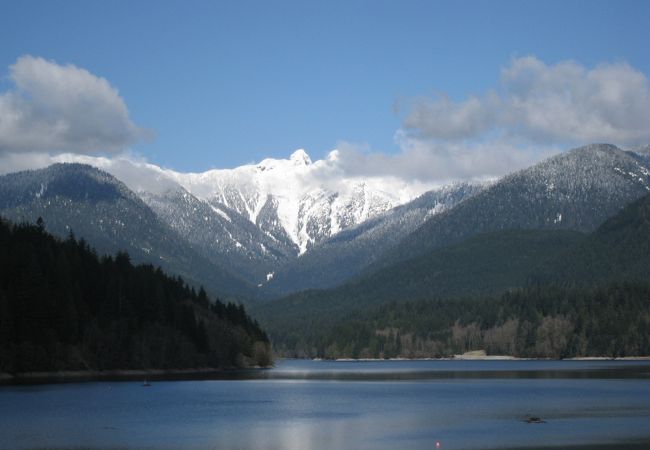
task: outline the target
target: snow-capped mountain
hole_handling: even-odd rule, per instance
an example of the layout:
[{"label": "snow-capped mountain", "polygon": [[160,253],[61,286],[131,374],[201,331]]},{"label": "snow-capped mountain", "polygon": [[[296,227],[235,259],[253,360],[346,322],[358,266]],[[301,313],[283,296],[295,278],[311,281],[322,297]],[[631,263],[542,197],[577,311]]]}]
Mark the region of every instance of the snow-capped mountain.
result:
[{"label": "snow-capped mountain", "polygon": [[257,164],[240,166],[234,169],[212,170],[201,173],[184,173],[165,171],[168,176],[195,196],[217,209],[225,207],[240,214],[256,225],[268,236],[279,244],[293,247],[296,254],[303,254],[314,245],[349,227],[357,225],[390,209],[411,200],[423,192],[423,188],[395,179],[365,179],[342,176],[337,165],[338,151],[332,151],[326,159],[313,162],[303,149],[294,152],[289,159],[266,159]]}]

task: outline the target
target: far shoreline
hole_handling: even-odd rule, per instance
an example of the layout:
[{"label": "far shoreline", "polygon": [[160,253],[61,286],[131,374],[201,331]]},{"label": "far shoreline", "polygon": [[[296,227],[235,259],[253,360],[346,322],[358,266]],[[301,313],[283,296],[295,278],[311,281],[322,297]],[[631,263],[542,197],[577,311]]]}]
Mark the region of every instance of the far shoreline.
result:
[{"label": "far shoreline", "polygon": [[[250,374],[271,369],[275,366],[262,367],[253,366],[241,368],[230,367],[224,368],[162,369],[130,370],[93,370],[59,371],[11,373],[0,372],[0,386],[20,385],[55,384],[89,382],[118,382],[137,381],[143,383],[153,381],[200,381],[241,379],[242,374]],[[411,361],[580,361],[588,362],[592,361],[650,361],[650,356],[612,357],[595,356],[575,357],[561,359],[545,358],[523,358],[504,355],[463,354],[437,358],[433,357],[427,358],[340,358],[336,359],[316,358],[277,358],[277,361],[290,360],[320,361],[345,363],[349,362],[388,362]]]},{"label": "far shoreline", "polygon": [[582,356],[563,358],[533,358],[519,357],[508,355],[488,355],[485,350],[473,350],[464,353],[437,357],[422,357],[408,358],[404,357],[382,358],[312,358],[312,360],[336,361],[341,362],[356,362],[397,361],[461,361],[465,360],[470,361],[646,361],[650,360],[650,356],[632,356],[620,357],[598,356]]},{"label": "far shoreline", "polygon": [[[611,357],[594,356],[578,357],[562,358],[558,359],[554,358],[527,358],[502,355],[489,355],[483,356],[461,355],[451,355],[453,356],[441,357],[403,358],[338,358],[334,359],[320,358],[316,358],[310,359],[316,361],[347,362],[370,362],[393,361],[650,361],[650,356]],[[294,358],[284,358],[288,360]]]},{"label": "far shoreline", "polygon": [[0,372],[0,385],[43,384],[73,383],[82,382],[125,381],[138,381],[142,383],[152,381],[175,381],[198,380],[220,380],[232,378],[244,372],[266,370],[270,367],[251,367],[247,368],[210,368],[176,369],[110,370],[49,371],[45,372],[26,372],[13,374]]}]

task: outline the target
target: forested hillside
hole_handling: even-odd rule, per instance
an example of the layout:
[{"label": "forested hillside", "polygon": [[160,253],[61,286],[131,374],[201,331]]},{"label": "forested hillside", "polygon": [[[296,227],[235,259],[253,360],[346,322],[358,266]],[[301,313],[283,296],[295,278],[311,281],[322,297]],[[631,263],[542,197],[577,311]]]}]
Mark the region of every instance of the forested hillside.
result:
[{"label": "forested hillside", "polygon": [[277,339],[278,350],[290,356],[336,358],[440,357],[463,353],[470,350],[483,349],[489,354],[528,357],[561,358],[579,356],[642,356],[650,354],[650,283],[615,283],[603,287],[553,286],[518,289],[493,298],[468,299],[422,300],[402,303],[392,302],[362,313],[358,312],[339,324],[316,319],[304,321],[291,330],[273,337]]},{"label": "forested hillside", "polygon": [[179,277],[171,277],[151,265],[133,265],[125,252],[99,258],[84,240],[78,240],[71,234],[65,242],[45,232],[42,220],[36,226],[26,224],[16,225],[0,220],[0,372],[14,373],[32,371],[130,369],[171,369],[244,366],[253,364],[266,365],[270,363],[270,350],[267,336],[247,314],[242,306],[210,300],[202,288],[197,291],[189,286]]},{"label": "forested hillside", "polygon": [[600,283],[604,281],[639,280],[637,279],[650,280],[650,194],[624,207],[618,214],[606,221],[593,233],[576,245],[568,247],[564,252],[549,260],[539,270],[536,277],[537,283],[562,282]]}]

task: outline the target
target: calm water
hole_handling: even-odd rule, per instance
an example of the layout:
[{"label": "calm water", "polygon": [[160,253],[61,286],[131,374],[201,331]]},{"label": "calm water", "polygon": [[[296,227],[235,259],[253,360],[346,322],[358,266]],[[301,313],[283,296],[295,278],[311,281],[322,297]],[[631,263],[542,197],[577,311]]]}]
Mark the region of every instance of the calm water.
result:
[{"label": "calm water", "polygon": [[[627,442],[650,442],[650,362],[456,361],[326,362],[310,361],[282,361],[275,370],[238,374],[237,379],[177,382],[156,382],[147,389],[134,382],[109,382],[0,387],[0,448],[116,448],[318,449],[435,449],[437,441],[443,449],[523,448],[593,444],[615,449]],[[541,416],[548,423],[531,425],[522,421],[529,415]]]}]

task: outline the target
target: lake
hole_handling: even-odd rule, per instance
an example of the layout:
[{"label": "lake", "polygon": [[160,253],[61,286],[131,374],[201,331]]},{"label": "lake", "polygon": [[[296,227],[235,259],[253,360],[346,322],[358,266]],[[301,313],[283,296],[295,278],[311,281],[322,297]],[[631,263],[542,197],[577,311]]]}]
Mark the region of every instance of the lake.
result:
[{"label": "lake", "polygon": [[[271,370],[237,372],[220,380],[153,382],[151,387],[144,387],[138,382],[98,382],[0,387],[0,448],[116,448],[273,449],[488,449],[557,447],[562,448],[650,448],[650,361],[403,361],[347,362],[284,360]],[[539,416],[547,423],[531,424],[524,422],[528,416]]]}]

